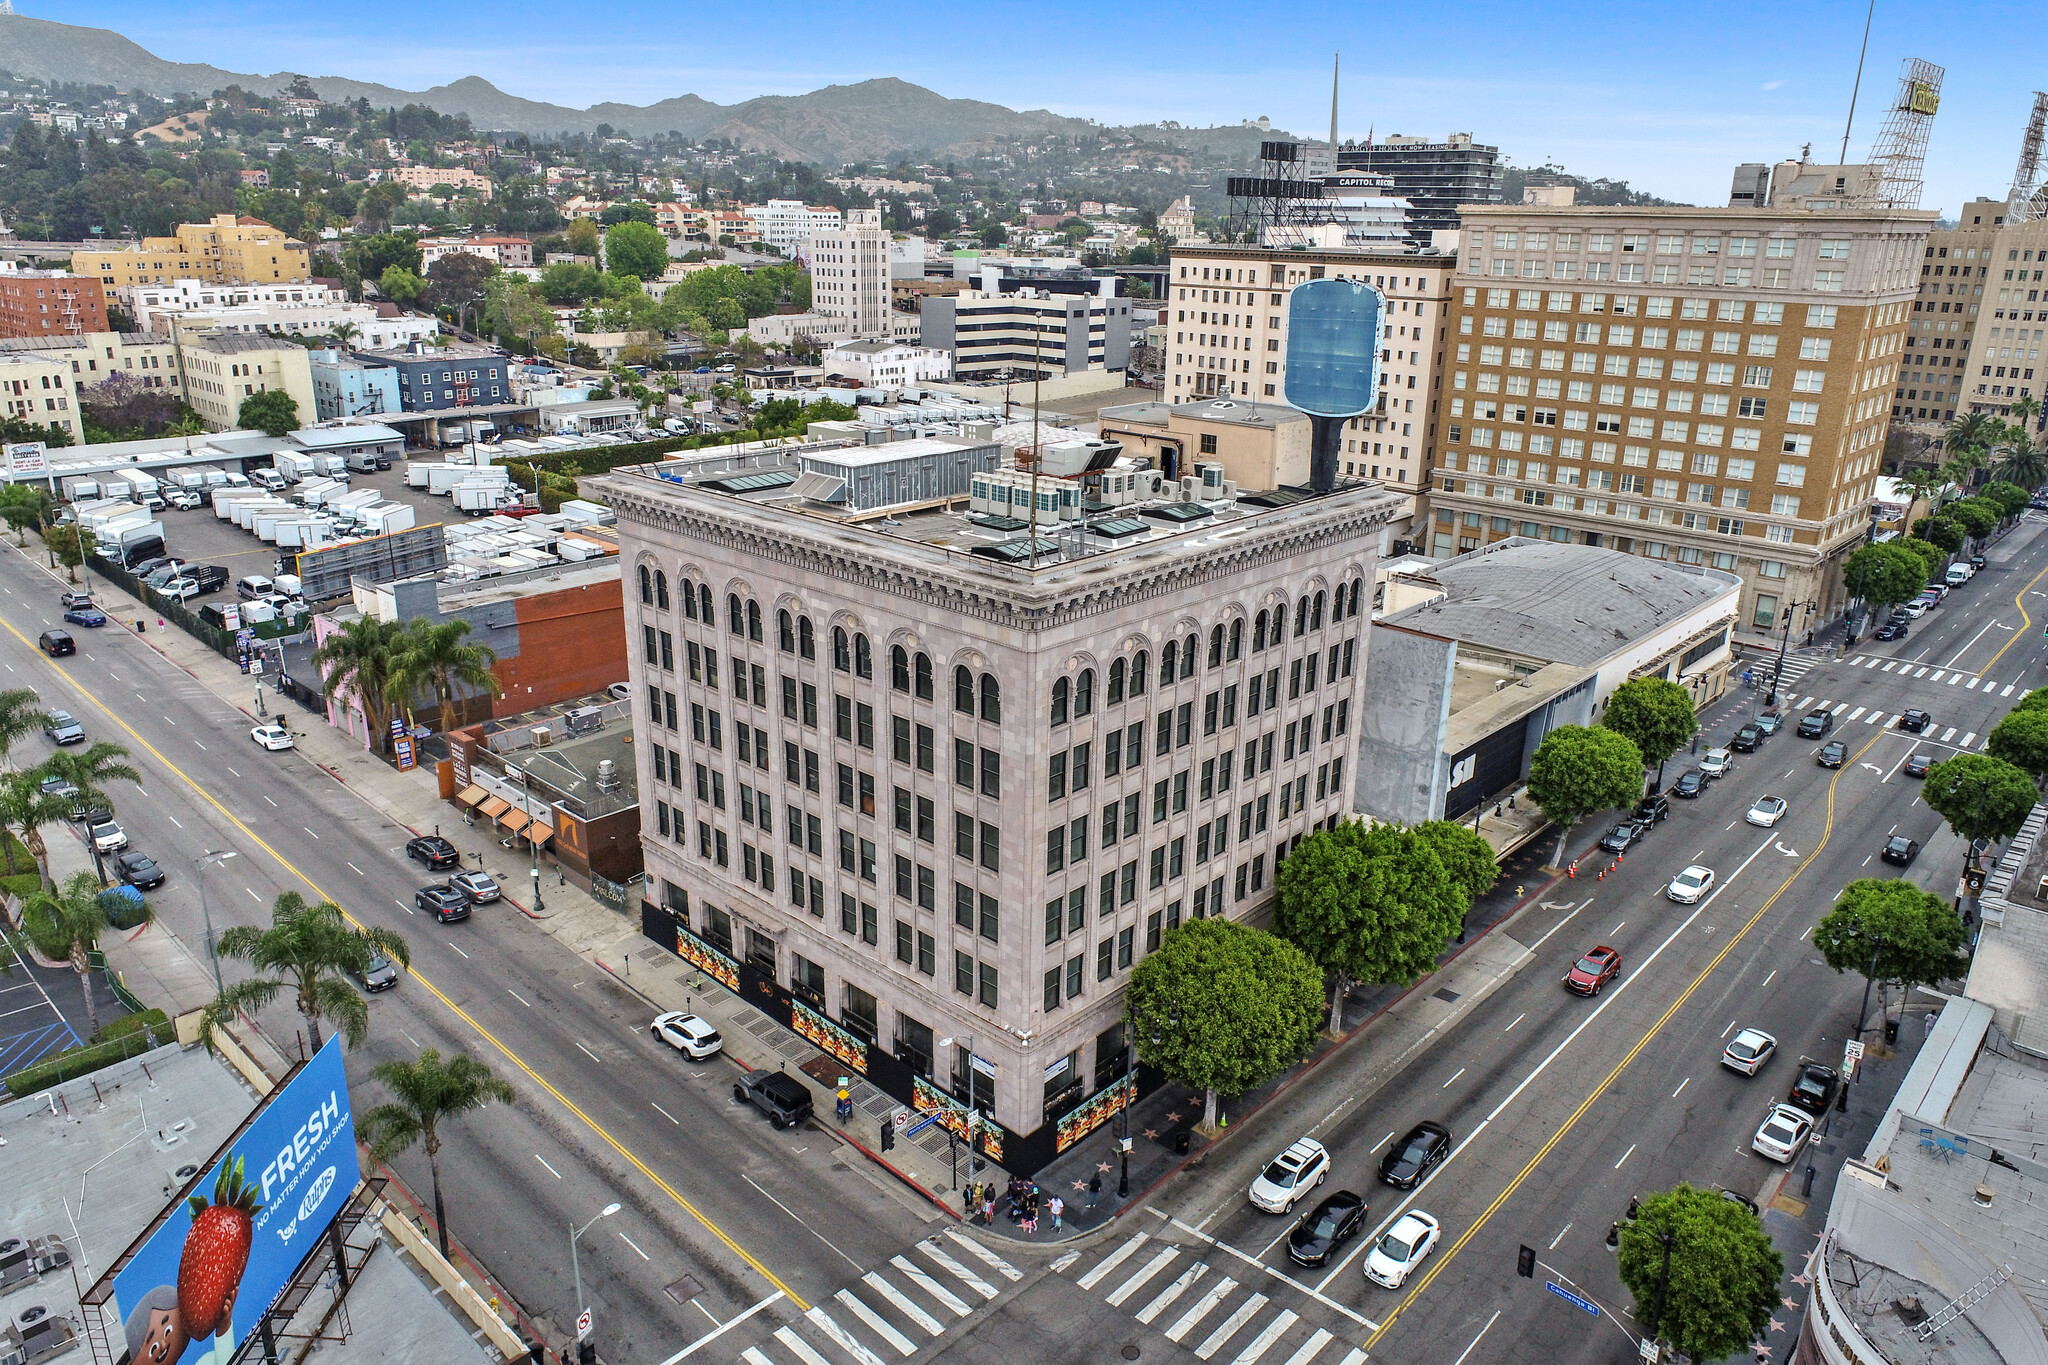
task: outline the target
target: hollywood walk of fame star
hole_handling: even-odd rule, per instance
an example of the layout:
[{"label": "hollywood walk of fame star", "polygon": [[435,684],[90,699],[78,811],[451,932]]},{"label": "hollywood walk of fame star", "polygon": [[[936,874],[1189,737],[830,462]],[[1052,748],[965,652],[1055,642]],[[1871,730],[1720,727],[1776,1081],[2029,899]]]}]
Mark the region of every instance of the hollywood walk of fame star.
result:
[{"label": "hollywood walk of fame star", "polygon": [[1786,1330],[1786,1324],[1774,1318],[1770,1320],[1769,1329],[1772,1332],[1778,1332]]},{"label": "hollywood walk of fame star", "polygon": [[1801,1274],[1792,1277],[1793,1282],[1804,1287],[1810,1287],[1812,1281],[1809,1275]]},{"label": "hollywood walk of fame star", "polygon": [[1176,1112],[1169,1112],[1166,1116],[1169,1123],[1177,1123],[1181,1121],[1181,1115]]},{"label": "hollywood walk of fame star", "polygon": [[1143,1130],[1143,1135],[1149,1139],[1156,1139],[1158,1135],[1156,1130],[1150,1128]]},{"label": "hollywood walk of fame star", "polygon": [[1097,1171],[1106,1173],[1112,1169],[1111,1163],[1097,1163]]},{"label": "hollywood walk of fame star", "polygon": [[1078,1180],[1072,1182],[1072,1188],[1076,1191],[1081,1191],[1085,1189],[1085,1183]]},{"label": "hollywood walk of fame star", "polygon": [[1786,1309],[1797,1312],[1800,1306],[1794,1301],[1788,1298],[1781,1298],[1781,1302]]}]

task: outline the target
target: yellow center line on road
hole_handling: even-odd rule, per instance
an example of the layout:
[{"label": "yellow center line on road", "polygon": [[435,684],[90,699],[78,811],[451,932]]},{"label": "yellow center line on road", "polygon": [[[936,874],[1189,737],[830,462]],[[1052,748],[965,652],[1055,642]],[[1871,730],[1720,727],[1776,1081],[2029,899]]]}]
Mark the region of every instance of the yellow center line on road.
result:
[{"label": "yellow center line on road", "polygon": [[[803,1312],[811,1306],[605,1128],[536,1071],[527,1062],[416,970],[407,973],[447,1008],[673,1201]],[[86,699],[293,876],[324,900],[340,904],[217,800],[206,788],[194,781],[83,684],[44,655],[10,622],[0,620],[7,632],[32,648],[40,661],[76,688]],[[344,909],[343,916],[359,930],[364,925]]]},{"label": "yellow center line on road", "polygon": [[2024,597],[2044,576],[2048,576],[2048,568],[2045,568],[2017,592],[2013,601],[2023,617],[2023,625],[1980,670],[1975,670],[1981,675],[1987,675],[2006,651],[2030,629],[2032,621],[2024,605]]},{"label": "yellow center line on road", "polygon": [[1886,732],[1879,732],[1854,754],[1832,778],[1828,790],[1826,822],[1821,840],[1789,877],[1726,942],[1713,958],[1571,1114],[1471,1225],[1404,1297],[1364,1345],[1369,1352],[1402,1315],[1504,1205],[1597,1101],[1611,1089],[1615,1082],[1735,948],[1826,848],[1832,836],[1837,783]]}]

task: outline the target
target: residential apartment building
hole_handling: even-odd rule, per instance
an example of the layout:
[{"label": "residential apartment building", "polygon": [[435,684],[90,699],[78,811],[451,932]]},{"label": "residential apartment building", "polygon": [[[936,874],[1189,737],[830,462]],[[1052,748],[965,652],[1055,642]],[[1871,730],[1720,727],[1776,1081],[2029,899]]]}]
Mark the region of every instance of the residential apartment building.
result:
[{"label": "residential apartment building", "polygon": [[0,266],[0,338],[44,338],[73,336],[108,331],[104,286],[98,277],[77,275],[67,271],[18,269],[10,262]]},{"label": "residential apartment building", "polygon": [[270,390],[283,390],[295,401],[301,424],[312,421],[317,411],[307,351],[295,342],[255,334],[180,331],[176,339],[185,398],[213,431],[237,430],[240,405],[248,397]]},{"label": "residential apartment building", "polygon": [[1065,293],[1021,286],[1013,291],[969,290],[953,296],[930,296],[920,299],[919,338],[923,346],[951,352],[955,379],[995,378],[1008,374],[1018,379],[1049,378],[1088,371],[1122,372],[1129,364],[1132,301],[1113,295],[1114,278],[1104,278],[1094,293]]},{"label": "residential apartment building", "polygon": [[879,210],[850,210],[843,228],[814,234],[811,243],[812,311],[837,321],[839,334],[852,338],[889,336],[891,295],[888,233],[883,228]]},{"label": "residential apartment building", "polygon": [[75,252],[71,264],[76,273],[98,276],[103,287],[115,289],[147,284],[161,285],[187,276],[214,284],[249,282],[304,281],[310,278],[309,247],[259,219],[222,214],[203,224],[179,224],[173,236],[146,238],[136,247]]},{"label": "residential apartment building", "polygon": [[162,389],[182,395],[176,348],[169,338],[151,333],[121,333],[104,331],[60,338],[0,340],[0,354],[34,354],[62,361],[69,367],[75,387],[86,388],[123,374],[144,387]]},{"label": "residential apartment building", "polygon": [[1381,341],[1381,401],[1370,414],[1348,421],[1341,470],[1345,475],[1381,479],[1395,488],[1426,489],[1438,450],[1440,376],[1447,339],[1446,318],[1458,258],[1452,255],[1370,250],[1287,250],[1241,245],[1174,248],[1165,327],[1165,401],[1176,404],[1232,397],[1281,403],[1287,355],[1288,292],[1294,285],[1320,278],[1356,279],[1374,285],[1386,296],[1385,334]]},{"label": "residential apartment building", "polygon": [[1961,412],[1984,412],[2004,417],[2017,397],[2042,398],[2048,386],[2040,355],[2048,333],[2048,219],[2007,224],[2007,202],[1980,198],[1964,205],[1955,228],[1930,232],[1921,262],[1919,287],[1894,400],[1893,415],[1901,420],[1947,422]]},{"label": "residential apartment building", "polygon": [[472,190],[487,203],[492,198],[494,186],[488,177],[476,172],[463,169],[414,166],[403,166],[382,171],[382,178],[406,186],[414,196],[425,195],[437,185],[447,185],[458,191]]},{"label": "residential apartment building", "polygon": [[822,234],[840,232],[845,226],[840,209],[832,207],[811,207],[798,200],[772,200],[748,209],[756,237],[786,254],[808,257],[813,239]]},{"label": "residential apartment building", "polygon": [[1774,637],[1792,610],[1796,629],[1833,616],[1846,600],[1837,561],[1865,537],[1931,213],[1914,211],[1566,207],[1466,205],[1466,236],[1452,304],[1443,452],[1431,498],[1430,555],[1444,559],[1511,535],[1593,545],[1736,573],[1746,584],[1738,630]]},{"label": "residential apartment building", "polygon": [[322,421],[376,414],[394,413],[404,410],[396,368],[388,364],[369,363],[331,348],[309,354],[309,365],[317,418]]},{"label": "residential apartment building", "polygon": [[324,339],[339,329],[350,328],[354,344],[370,349],[401,347],[439,336],[439,324],[432,316],[399,312],[386,315],[375,305],[349,302],[344,292],[315,285],[250,289],[202,285],[195,281],[179,281],[186,288],[175,292],[150,286],[130,290],[136,322],[149,331],[168,336],[191,330],[277,334]]},{"label": "residential apartment building", "polygon": [[494,348],[459,342],[440,347],[415,346],[381,351],[360,348],[351,352],[352,357],[367,364],[389,366],[396,370],[398,391],[403,411],[416,412],[511,403],[507,356]]},{"label": "residential apartment building", "polygon": [[952,356],[945,351],[904,344],[879,338],[870,338],[838,344],[824,353],[820,363],[828,376],[835,375],[855,381],[862,387],[894,392],[933,381],[952,379]]},{"label": "residential apartment building", "polygon": [[995,449],[919,440],[920,453],[768,452],[769,465],[706,459],[697,470],[617,471],[588,486],[620,515],[647,880],[644,930],[883,1088],[962,1132],[967,1101],[992,1116],[989,1153],[1011,1170],[1029,1173],[1116,1112],[1125,1065],[1120,996],[1135,963],[1187,918],[1264,916],[1279,862],[1304,834],[1347,816],[1378,540],[1396,499],[1366,483],[1316,497],[1183,502],[1175,485],[1120,505],[1107,533],[1044,534],[988,540],[963,553],[971,522],[932,496],[1016,476],[983,472]]},{"label": "residential apartment building", "polygon": [[30,352],[22,353],[0,353],[0,416],[26,421],[41,427],[62,429],[75,445],[83,440],[76,398],[76,387],[68,361],[44,354]]}]

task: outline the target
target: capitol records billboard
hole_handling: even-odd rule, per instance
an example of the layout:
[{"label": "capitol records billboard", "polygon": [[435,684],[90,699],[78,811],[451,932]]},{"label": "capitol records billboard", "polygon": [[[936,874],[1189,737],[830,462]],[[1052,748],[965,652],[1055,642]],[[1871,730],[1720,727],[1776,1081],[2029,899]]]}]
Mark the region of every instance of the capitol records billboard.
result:
[{"label": "capitol records billboard", "polygon": [[340,1037],[333,1035],[307,1065],[265,1105],[113,1276],[115,1360],[143,1365],[225,1365],[287,1287],[298,1266],[354,1193],[360,1174]]}]

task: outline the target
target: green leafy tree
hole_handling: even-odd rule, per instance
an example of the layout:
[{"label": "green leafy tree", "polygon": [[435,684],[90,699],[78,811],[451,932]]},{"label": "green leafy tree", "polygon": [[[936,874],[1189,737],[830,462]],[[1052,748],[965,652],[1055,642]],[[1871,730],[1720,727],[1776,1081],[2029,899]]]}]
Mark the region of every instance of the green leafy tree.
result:
[{"label": "green leafy tree", "polygon": [[379,752],[386,746],[398,645],[406,628],[400,623],[382,621],[372,617],[358,617],[347,621],[314,651],[310,660],[320,672],[325,697],[331,701],[359,701]]},{"label": "green leafy tree", "polygon": [[37,692],[30,688],[0,690],[0,765],[7,765],[14,744],[41,729],[48,723],[49,715],[43,707]]},{"label": "green leafy tree", "polygon": [[1686,687],[1662,678],[1646,677],[1623,683],[1611,694],[1600,724],[1629,738],[1636,746],[1645,762],[1658,763],[1658,783],[1661,787],[1664,763],[1697,734],[1698,724],[1691,691]]},{"label": "green leafy tree", "polygon": [[1970,537],[1981,538],[1995,529],[2002,518],[1996,506],[1981,498],[1971,496],[1951,504],[1944,510],[1943,516],[1959,523]]},{"label": "green leafy tree", "polygon": [[1008,230],[1005,224],[998,221],[992,221],[983,225],[978,235],[980,243],[984,249],[993,249],[1008,243]]},{"label": "green leafy tree", "polygon": [[41,534],[47,548],[68,571],[68,581],[74,584],[78,582],[77,570],[97,547],[97,538],[92,530],[81,527],[73,521],[45,527]]},{"label": "green leafy tree", "polygon": [[1995,840],[2008,839],[2018,832],[2040,795],[2029,774],[2003,759],[1986,754],[1959,754],[1928,769],[1921,795],[1928,806],[1944,817],[1952,831],[1966,840],[1982,836]]},{"label": "green leafy tree", "polygon": [[604,239],[606,269],[611,273],[646,280],[658,279],[666,272],[668,261],[667,239],[658,229],[645,222],[629,221],[610,228]]},{"label": "green leafy tree", "polygon": [[1828,966],[1839,973],[1854,972],[1873,982],[1895,982],[1907,989],[1961,978],[1968,971],[1967,929],[1947,901],[1899,878],[1864,878],[1851,882],[1815,928],[1812,940]]},{"label": "green leafy tree", "polygon": [[416,276],[422,271],[423,254],[413,233],[377,234],[360,239],[350,252],[357,273],[364,278],[380,280],[385,270],[395,267]]},{"label": "green leafy tree", "polygon": [[1952,455],[1964,455],[1981,451],[1988,446],[1991,436],[1993,419],[1987,414],[1979,411],[1968,411],[1960,414],[1950,422],[1943,438],[1943,448]]},{"label": "green leafy tree", "polygon": [[423,618],[414,618],[395,643],[388,689],[392,696],[410,696],[424,691],[438,703],[441,732],[445,734],[454,727],[454,706],[457,689],[500,696],[503,689],[491,669],[497,657],[488,646],[463,641],[472,627],[469,621],[458,618],[434,624]]},{"label": "green leafy tree", "polygon": [[1457,933],[1471,899],[1463,884],[1448,871],[1433,839],[1398,825],[1348,821],[1332,829],[1312,832],[1290,853],[1277,872],[1273,932],[1300,949],[1330,977],[1329,1029],[1340,1029],[1342,999],[1352,982],[1408,984],[1433,969],[1446,943]]},{"label": "green leafy tree", "polygon": [[417,1061],[394,1060],[379,1064],[370,1073],[395,1099],[371,1108],[358,1123],[358,1136],[364,1141],[374,1162],[382,1163],[418,1144],[424,1151],[430,1166],[438,1239],[444,1257],[450,1252],[438,1157],[443,1144],[439,1126],[448,1119],[487,1107],[492,1102],[513,1103],[517,1092],[483,1065],[458,1052],[445,1063],[437,1049],[423,1049]]},{"label": "green leafy tree", "polygon": [[16,483],[0,487],[0,514],[17,532],[17,547],[25,547],[25,531],[32,526],[41,526],[49,515],[49,499],[44,491],[28,484]]},{"label": "green leafy tree", "polygon": [[400,266],[388,266],[378,278],[378,289],[386,298],[401,305],[409,305],[418,301],[427,291],[427,281],[415,272]]},{"label": "green leafy tree", "polygon": [[328,1020],[354,1048],[367,1036],[369,1017],[367,1002],[345,979],[344,973],[364,973],[377,953],[409,968],[409,950],[402,936],[382,928],[357,929],[349,923],[338,906],[328,901],[309,906],[295,890],[276,897],[269,928],[237,924],[220,934],[216,949],[219,956],[247,961],[258,974],[229,986],[203,1010],[201,1034],[211,1048],[212,1029],[226,1025],[240,1014],[255,1014],[290,986],[295,1005],[305,1020],[312,1049],[321,1047],[320,1020]]},{"label": "green leafy tree", "polygon": [[[50,795],[42,791],[40,783],[46,772],[38,768],[7,773],[0,781],[0,824],[20,841],[35,863],[42,887],[48,889],[54,885],[49,869],[48,847],[41,834],[43,826],[67,822],[72,812],[70,799]],[[7,863],[10,875],[15,871],[11,840],[6,843]]]},{"label": "green leafy tree", "polygon": [[454,314],[459,328],[483,303],[487,282],[500,271],[495,263],[471,252],[453,251],[442,255],[429,270],[425,296],[434,307]]},{"label": "green leafy tree", "polygon": [[1913,528],[1915,536],[1934,545],[1949,555],[1961,550],[1965,540],[1965,530],[1963,525],[1955,519],[1943,515],[1924,519]]},{"label": "green leafy tree", "polygon": [[1557,726],[1546,735],[1533,757],[1526,790],[1547,818],[1561,827],[1554,862],[1562,863],[1570,830],[1580,819],[1595,812],[1632,804],[1643,795],[1643,764],[1641,750],[1626,736],[1610,727]]},{"label": "green leafy tree", "polygon": [[2044,467],[2042,478],[2034,479],[2024,487],[2015,482],[2005,481],[2001,473],[2001,481],[1990,483],[1980,490],[1979,496],[1995,504],[2003,517],[2009,519],[2016,516],[2025,509],[2030,497],[2028,489],[2048,478],[2048,455],[2043,455]]},{"label": "green leafy tree", "polygon": [[[79,982],[91,1031],[96,1034],[100,1028],[90,975],[92,968],[89,956],[96,946],[99,935],[109,928],[110,903],[98,873],[81,869],[56,890],[40,890],[28,898],[23,909],[24,916],[38,917],[47,925],[52,939],[60,945]],[[145,902],[139,923],[153,922],[154,912]]]},{"label": "green leafy tree", "polygon": [[1439,820],[1419,823],[1413,831],[1434,849],[1454,882],[1465,892],[1468,908],[1498,882],[1500,871],[1493,849],[1478,833],[1461,823]]},{"label": "green leafy tree", "polygon": [[2013,446],[1993,469],[1998,478],[2023,488],[2036,488],[2048,480],[2048,450],[2030,440]]},{"label": "green leafy tree", "polygon": [[1908,538],[1890,543],[1911,553],[1919,560],[1922,566],[1922,583],[1930,582],[1940,573],[1946,563],[1946,556],[1939,547],[1924,539]]},{"label": "green leafy tree", "polygon": [[1920,554],[1900,543],[1887,542],[1864,544],[1846,558],[1843,565],[1844,583],[1853,594],[1876,606],[1889,606],[1912,599],[1922,590],[1926,581],[1927,565]]},{"label": "green leafy tree", "polygon": [[2048,774],[2048,711],[2037,706],[2013,709],[1990,732],[1987,744],[1989,754],[2031,774],[2037,782]]},{"label": "green leafy tree", "polygon": [[1126,993],[1126,1021],[1140,1058],[1179,1084],[1205,1093],[1203,1129],[1214,1131],[1218,1094],[1240,1095],[1298,1062],[1314,1041],[1322,1011],[1322,973],[1308,956],[1293,944],[1251,926],[1221,918],[1204,918],[1182,924],[1134,968]]},{"label": "green leafy tree", "polygon": [[1634,1300],[1633,1322],[1692,1361],[1711,1361],[1743,1353],[1766,1329],[1779,1303],[1778,1287],[1783,1271],[1783,1258],[1756,1216],[1714,1191],[1683,1184],[1641,1199],[1635,1218],[1621,1225],[1616,1270]]},{"label": "green leafy tree", "polygon": [[570,254],[596,258],[600,253],[602,241],[599,225],[591,219],[585,218],[571,221],[563,232]]},{"label": "green leafy tree", "polygon": [[2015,705],[2013,711],[2028,710],[2048,710],[2048,687],[2040,687],[2029,690]]},{"label": "green leafy tree", "polygon": [[242,428],[259,430],[274,438],[281,438],[300,426],[296,400],[282,389],[268,389],[243,399],[237,414],[237,425]]}]

